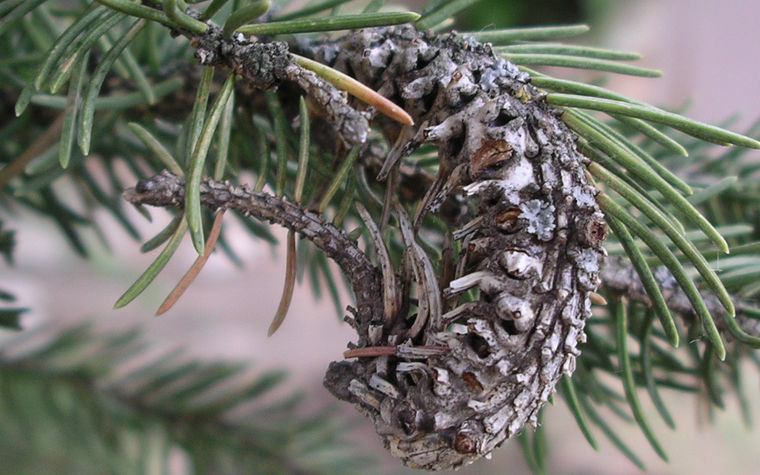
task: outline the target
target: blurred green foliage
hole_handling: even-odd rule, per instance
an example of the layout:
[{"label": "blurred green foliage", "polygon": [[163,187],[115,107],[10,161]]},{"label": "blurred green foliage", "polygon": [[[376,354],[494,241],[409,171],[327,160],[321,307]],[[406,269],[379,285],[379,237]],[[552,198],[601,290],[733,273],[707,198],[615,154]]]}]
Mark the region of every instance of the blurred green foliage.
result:
[{"label": "blurred green foliage", "polygon": [[605,16],[616,3],[610,0],[536,0],[530,1],[508,0],[482,0],[457,18],[456,27],[465,30],[471,30],[485,28],[517,26],[545,25],[589,22],[593,23],[602,22]]}]

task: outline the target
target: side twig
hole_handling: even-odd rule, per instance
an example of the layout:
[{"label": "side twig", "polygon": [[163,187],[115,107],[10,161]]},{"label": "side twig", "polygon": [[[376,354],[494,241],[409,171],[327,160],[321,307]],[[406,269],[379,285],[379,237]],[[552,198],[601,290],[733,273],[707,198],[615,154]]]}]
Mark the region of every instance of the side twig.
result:
[{"label": "side twig", "polygon": [[[637,273],[629,261],[621,257],[611,257],[607,258],[600,274],[603,287],[625,295],[629,300],[651,305],[648,295]],[[692,304],[668,269],[663,266],[652,270],[658,285],[661,289],[669,309],[685,318],[694,316]],[[736,321],[741,329],[753,336],[760,336],[760,320],[752,318],[746,314],[745,309],[752,304],[733,296],[734,303],[736,307]],[[716,317],[724,317],[726,312],[718,298],[711,293],[703,292],[703,298],[710,314]],[[723,319],[716,318],[716,323],[723,334],[727,329]]]},{"label": "side twig", "polygon": [[[376,321],[381,324],[384,316],[382,295],[381,274],[355,242],[344,231],[325,221],[318,215],[299,205],[263,192],[255,192],[250,187],[234,185],[227,181],[216,181],[203,177],[200,188],[201,204],[213,210],[232,209],[244,215],[278,224],[308,239],[338,264],[349,279],[356,298],[357,308],[356,323],[367,325]],[[185,192],[184,179],[167,171],[139,181],[136,186],[125,191],[124,198],[134,205],[144,204],[162,207],[179,207],[183,205]]]}]

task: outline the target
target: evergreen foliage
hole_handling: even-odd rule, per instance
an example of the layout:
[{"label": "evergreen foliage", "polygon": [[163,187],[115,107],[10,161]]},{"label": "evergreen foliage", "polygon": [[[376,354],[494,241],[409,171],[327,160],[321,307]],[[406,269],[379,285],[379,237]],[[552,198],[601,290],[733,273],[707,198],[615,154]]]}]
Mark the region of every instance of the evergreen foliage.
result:
[{"label": "evergreen foliage", "polygon": [[0,421],[4,429],[0,451],[5,473],[45,473],[53,469],[62,473],[175,473],[181,468],[199,473],[332,473],[342,470],[357,470],[369,463],[340,438],[348,425],[327,409],[312,415],[297,408],[303,397],[297,394],[272,398],[271,394],[285,378],[283,371],[269,371],[253,376],[242,364],[194,361],[175,352],[146,356],[146,346],[135,331],[96,335],[86,326],[78,326],[56,333],[50,329],[21,334],[3,341],[0,353]]},{"label": "evergreen foliage", "polygon": [[[144,241],[144,253],[163,247],[155,260],[114,305],[120,308],[139,296],[172,257],[183,237],[189,233],[200,260],[160,311],[170,307],[201,268],[217,240],[210,227],[215,215],[202,206],[203,176],[243,182],[253,175],[252,190],[302,205],[353,239],[388,246],[375,248],[372,257],[391,267],[399,267],[408,243],[391,214],[396,200],[409,211],[420,205],[418,183],[430,184],[440,169],[434,148],[424,145],[401,156],[378,129],[368,129],[365,144],[342,131],[362,123],[353,103],[322,99],[320,94],[344,90],[396,121],[408,124],[411,118],[396,105],[342,73],[304,56],[324,32],[409,23],[446,34],[450,18],[478,0],[431,0],[417,13],[387,10],[382,0],[372,0],[355,13],[340,0],[314,1],[295,9],[285,0],[238,1],[14,0],[0,5],[0,50],[11,53],[0,59],[0,188],[4,209],[28,208],[54,221],[75,252],[86,257],[89,249],[79,234],[84,227],[99,229],[92,210],[106,209],[134,239],[143,240],[125,209],[122,191],[165,168],[185,180],[182,208],[160,233]],[[659,393],[665,389],[704,395],[717,408],[729,390],[743,400],[739,370],[744,359],[760,362],[755,349],[760,347],[760,185],[758,160],[746,148],[760,148],[760,121],[741,134],[699,122],[596,86],[541,74],[532,67],[559,66],[651,77],[660,72],[628,64],[638,55],[557,42],[588,30],[583,24],[557,27],[499,29],[467,33],[525,71],[577,136],[577,148],[591,160],[586,169],[601,191],[596,199],[613,233],[604,246],[610,257],[593,318],[586,325],[587,338],[572,378],[564,377],[559,388],[586,439],[594,446],[601,432],[638,466],[644,465],[614,432],[615,421],[601,417],[599,408],[607,407],[622,420],[637,423],[657,454],[666,459],[667,445],[653,431],[639,399],[649,398],[667,426],[676,426]],[[165,467],[177,447],[199,473],[240,473],[253,466],[272,472],[351,470],[364,461],[336,442],[340,429],[330,415],[291,417],[296,400],[245,411],[246,417],[228,417],[233,408],[254,401],[281,379],[280,373],[267,373],[249,383],[224,386],[242,374],[239,366],[160,357],[124,371],[139,342],[134,333],[96,337],[81,326],[46,338],[34,349],[22,338],[0,342],[0,424],[9,431],[0,443],[0,459],[14,463],[35,447],[51,447],[62,440],[54,426],[81,427],[69,442],[88,456],[67,459],[76,473]],[[262,71],[254,92],[246,83],[248,63],[203,56],[212,32],[218,44],[231,45],[242,35],[256,35],[266,46],[287,41],[300,73],[275,91],[279,66]],[[318,294],[324,284],[341,312],[336,280],[323,253],[307,240],[296,242],[292,229],[287,241],[288,277],[271,334],[286,315],[292,286],[306,274]],[[420,215],[417,243],[437,276],[444,272],[447,252],[461,251],[445,239],[452,230],[434,215]],[[526,458],[537,473],[545,469],[544,425],[520,435]],[[268,226],[232,209],[255,240],[275,244]],[[24,308],[0,307],[0,327],[19,328]],[[5,218],[0,229],[0,252],[10,264],[14,237]],[[61,179],[74,183],[76,196],[63,195],[56,185]],[[217,246],[236,261],[221,232]],[[314,72],[316,78],[305,87],[303,71]],[[738,146],[714,153],[713,144]],[[4,288],[0,300],[13,301]],[[373,178],[387,175],[387,185]],[[39,459],[40,468],[53,459]],[[471,292],[462,299],[478,300]]]}]

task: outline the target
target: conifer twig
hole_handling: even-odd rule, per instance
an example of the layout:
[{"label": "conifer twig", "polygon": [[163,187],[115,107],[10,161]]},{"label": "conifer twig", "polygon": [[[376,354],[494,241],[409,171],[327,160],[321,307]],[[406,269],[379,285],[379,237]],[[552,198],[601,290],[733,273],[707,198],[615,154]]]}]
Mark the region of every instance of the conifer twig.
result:
[{"label": "conifer twig", "polygon": [[[600,274],[604,287],[618,292],[626,296],[629,300],[642,303],[646,305],[651,305],[651,301],[638,275],[632,265],[626,259],[619,256],[610,256],[606,260]],[[666,300],[669,309],[683,317],[694,317],[694,311],[693,306],[668,269],[664,267],[660,267],[651,270]],[[751,304],[733,295],[733,300],[736,307],[736,321],[743,330],[753,336],[760,336],[760,321],[747,315],[743,310]],[[726,311],[718,298],[713,293],[703,292],[702,297],[711,315],[715,316],[716,324],[722,333],[728,332],[726,326],[718,316],[724,317]]]},{"label": "conifer twig", "polygon": [[[336,261],[350,281],[357,300],[359,312],[358,318],[364,321],[382,321],[384,313],[380,273],[354,241],[342,230],[302,206],[264,192],[256,192],[245,186],[237,186],[230,183],[203,178],[200,184],[200,199],[203,206],[215,210],[231,208],[245,215],[279,224],[309,239],[329,257]],[[125,191],[124,198],[132,204],[145,204],[164,207],[179,207],[183,205],[185,192],[184,179],[165,171],[157,175],[140,181],[136,186]]]}]

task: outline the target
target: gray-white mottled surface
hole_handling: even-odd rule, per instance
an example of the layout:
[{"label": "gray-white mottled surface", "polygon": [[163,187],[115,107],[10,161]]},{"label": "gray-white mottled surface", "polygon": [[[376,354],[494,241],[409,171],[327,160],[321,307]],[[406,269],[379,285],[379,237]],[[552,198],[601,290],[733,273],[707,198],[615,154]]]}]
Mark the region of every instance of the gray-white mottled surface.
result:
[{"label": "gray-white mottled surface", "polygon": [[[114,301],[151,261],[154,255],[140,255],[137,243],[127,237],[107,215],[100,216],[113,248],[111,253],[100,248],[90,263],[74,258],[55,228],[31,215],[11,218],[20,230],[16,267],[0,267],[0,281],[19,296],[20,304],[32,306],[29,321],[62,323],[90,319],[102,326],[140,324],[157,348],[185,347],[192,354],[202,357],[238,358],[251,361],[255,368],[287,367],[292,375],[291,387],[305,388],[315,407],[332,399],[320,382],[325,363],[340,356],[343,343],[353,337],[353,330],[339,321],[329,300],[315,302],[307,286],[297,288],[290,315],[276,335],[266,338],[266,327],[275,311],[284,273],[284,253],[272,253],[266,244],[251,242],[241,227],[226,223],[234,247],[246,262],[246,269],[237,269],[222,256],[213,256],[191,289],[168,314],[154,319],[153,312],[195,257],[190,242],[184,242],[176,257],[143,296],[125,309],[111,310]],[[643,52],[645,65],[664,68],[667,76],[657,80],[616,77],[611,87],[645,100],[674,105],[692,96],[691,116],[713,122],[739,110],[748,124],[760,110],[760,95],[752,93],[760,76],[760,62],[746,59],[756,56],[760,33],[757,23],[760,7],[755,0],[712,2],[685,0],[627,2],[617,17],[615,38],[601,39],[593,43]],[[757,472],[760,431],[747,432],[740,422],[736,401],[728,399],[726,412],[717,414],[715,426],[707,425],[704,408],[692,397],[665,392],[664,396],[677,421],[678,429],[672,433],[654,418],[654,409],[645,406],[672,457],[669,465],[659,460],[634,425],[620,432],[643,459],[653,474],[729,473],[751,475]],[[547,408],[546,419],[549,429],[549,473],[576,474],[637,474],[635,467],[602,438],[600,452],[591,450],[562,403]],[[455,473],[459,474],[528,473],[516,444],[507,444],[490,460],[482,460]],[[360,424],[350,435],[380,457],[385,453],[370,424]],[[760,398],[757,374],[747,367],[747,389],[757,415]],[[166,219],[157,214],[150,225],[134,215],[146,237],[161,229]],[[413,473],[398,468],[398,462],[388,456],[376,473]],[[321,345],[307,344],[315,334],[320,336]],[[92,244],[98,240],[92,233],[85,238]],[[721,81],[716,83],[715,70],[722,71]]]}]

